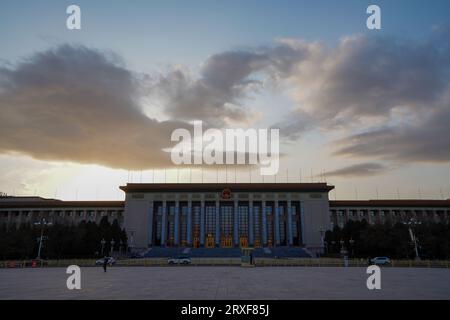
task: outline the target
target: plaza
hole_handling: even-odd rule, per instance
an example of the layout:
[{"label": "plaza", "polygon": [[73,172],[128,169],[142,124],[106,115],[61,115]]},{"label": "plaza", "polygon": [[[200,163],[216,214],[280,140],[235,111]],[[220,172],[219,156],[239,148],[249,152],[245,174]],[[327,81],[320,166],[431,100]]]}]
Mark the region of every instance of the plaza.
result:
[{"label": "plaza", "polygon": [[105,274],[101,268],[81,267],[81,290],[68,290],[66,286],[67,275],[65,268],[7,269],[0,269],[0,299],[148,299],[179,300],[183,299],[196,300],[259,300],[346,299],[362,299],[366,300],[381,299],[450,299],[450,270],[446,268],[381,268],[381,290],[368,290],[366,286],[367,275],[366,268],[318,267],[261,267],[251,268],[229,267],[111,267]]}]

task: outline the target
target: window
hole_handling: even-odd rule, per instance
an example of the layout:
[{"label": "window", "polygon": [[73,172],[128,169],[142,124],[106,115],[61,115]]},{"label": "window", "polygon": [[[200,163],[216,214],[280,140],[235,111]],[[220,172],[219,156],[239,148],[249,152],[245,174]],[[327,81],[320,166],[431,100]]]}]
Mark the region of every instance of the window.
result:
[{"label": "window", "polygon": [[206,233],[209,234],[214,234],[215,232],[215,206],[206,206],[205,211],[205,216],[206,222],[205,220],[206,229]]},{"label": "window", "polygon": [[238,235],[239,237],[243,236],[247,236],[248,230],[248,206],[239,206],[238,209]]}]

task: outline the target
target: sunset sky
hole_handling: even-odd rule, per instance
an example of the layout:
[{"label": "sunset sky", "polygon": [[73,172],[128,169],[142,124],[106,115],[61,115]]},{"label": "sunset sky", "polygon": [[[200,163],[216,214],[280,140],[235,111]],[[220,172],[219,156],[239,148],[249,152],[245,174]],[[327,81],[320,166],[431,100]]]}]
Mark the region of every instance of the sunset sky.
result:
[{"label": "sunset sky", "polygon": [[[188,127],[193,120],[201,120],[210,128],[280,128],[282,156],[277,182],[301,182],[325,181],[337,187],[330,195],[330,199],[423,198],[450,198],[450,1],[202,1],[0,1],[0,191],[13,195],[35,195],[65,199],[124,199],[118,186],[130,182],[176,182],[201,181],[201,168],[175,170],[165,149],[170,146],[170,134],[175,128]],[[73,3],[81,7],[82,30],[67,30],[66,25],[66,7]],[[382,30],[368,30],[366,9],[369,4],[380,5],[382,17]],[[225,181],[225,168],[203,166],[204,182]],[[255,168],[244,167],[236,170],[237,181],[263,181]],[[228,166],[228,181],[234,181],[234,167]],[[275,176],[264,180],[275,181]]]}]

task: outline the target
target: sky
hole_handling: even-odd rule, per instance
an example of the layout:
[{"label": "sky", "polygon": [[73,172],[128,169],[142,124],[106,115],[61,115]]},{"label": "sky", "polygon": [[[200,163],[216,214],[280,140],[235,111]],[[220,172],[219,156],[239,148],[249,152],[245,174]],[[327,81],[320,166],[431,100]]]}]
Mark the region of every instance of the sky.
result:
[{"label": "sky", "polygon": [[[197,1],[1,1],[0,9],[0,191],[13,195],[34,195],[71,200],[123,199],[124,195],[117,187],[128,182],[175,182],[202,181],[263,181],[256,167],[232,167],[175,167],[164,150],[171,146],[170,135],[175,128],[189,128],[193,120],[201,120],[207,128],[279,128],[282,158],[278,175],[264,180],[282,182],[327,182],[337,187],[330,194],[330,199],[432,198],[450,198],[450,2],[446,1]],[[66,29],[66,7],[73,4],[81,7],[81,30]],[[372,3],[381,8],[381,31],[366,28],[367,8]]]}]

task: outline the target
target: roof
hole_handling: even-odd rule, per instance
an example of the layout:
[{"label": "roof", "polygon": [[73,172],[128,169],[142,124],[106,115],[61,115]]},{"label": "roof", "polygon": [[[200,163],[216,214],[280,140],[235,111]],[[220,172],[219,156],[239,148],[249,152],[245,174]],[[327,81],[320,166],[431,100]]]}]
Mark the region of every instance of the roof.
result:
[{"label": "roof", "polygon": [[444,200],[431,200],[404,199],[400,200],[340,200],[330,201],[329,204],[330,208],[335,207],[450,207],[450,199]]},{"label": "roof", "polygon": [[278,192],[282,191],[287,192],[328,192],[335,188],[329,185],[325,183],[142,183],[129,183],[125,186],[121,186],[120,189],[126,192],[203,192],[220,192],[225,189],[229,189],[233,192]]}]

